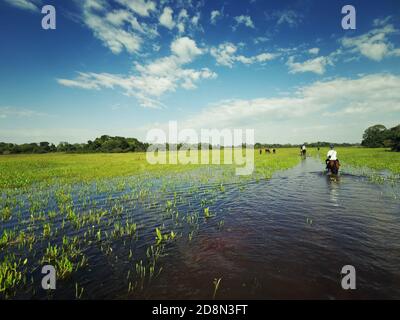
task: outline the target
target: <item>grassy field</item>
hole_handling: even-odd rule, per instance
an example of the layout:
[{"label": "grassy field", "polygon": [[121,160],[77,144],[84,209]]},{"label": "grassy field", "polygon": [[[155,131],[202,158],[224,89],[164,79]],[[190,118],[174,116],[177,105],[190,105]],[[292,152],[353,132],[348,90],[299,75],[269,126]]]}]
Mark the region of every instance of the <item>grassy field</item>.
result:
[{"label": "grassy field", "polygon": [[[51,184],[55,182],[62,183],[89,182],[95,180],[117,177],[130,176],[145,173],[152,173],[156,174],[169,173],[177,173],[190,170],[201,166],[196,164],[182,165],[152,165],[147,162],[145,153],[105,154],[58,154],[26,155],[14,155],[0,156],[0,189],[26,187],[36,183],[40,183]],[[255,153],[255,161],[256,173],[268,178],[277,170],[283,170],[291,167],[298,163],[299,159],[297,150],[292,148],[280,149],[276,155],[259,155],[258,150]],[[221,154],[221,162],[223,162],[223,157]]]},{"label": "grassy field", "polygon": [[[23,155],[16,155],[0,156],[0,189],[26,187],[36,183],[51,184],[55,182],[62,183],[89,182],[94,180],[128,176],[144,173],[155,173],[160,174],[168,172],[177,173],[193,169],[201,166],[192,164],[188,165],[152,165],[147,162],[145,153],[107,154],[64,154]],[[375,149],[350,147],[346,148],[338,148],[337,152],[343,165],[358,168],[380,170],[388,170],[395,174],[400,174],[400,153],[395,153],[382,148]],[[277,150],[277,154],[273,155],[259,154],[258,150],[255,150],[255,173],[269,179],[275,171],[290,168],[299,162],[298,148],[283,148]],[[320,157],[324,159],[328,148],[320,148]],[[317,155],[317,150],[309,147],[309,155]]]}]

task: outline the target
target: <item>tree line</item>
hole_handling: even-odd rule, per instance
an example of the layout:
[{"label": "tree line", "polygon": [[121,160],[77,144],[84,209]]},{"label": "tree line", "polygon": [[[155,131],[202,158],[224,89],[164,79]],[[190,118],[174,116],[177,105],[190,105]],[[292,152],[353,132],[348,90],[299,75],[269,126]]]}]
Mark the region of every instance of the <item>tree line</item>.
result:
[{"label": "tree line", "polygon": [[115,137],[104,135],[94,140],[90,140],[86,143],[79,143],[71,144],[67,142],[61,142],[57,145],[48,142],[17,144],[0,142],[0,154],[35,154],[56,152],[77,153],[118,153],[146,151],[149,145],[140,141],[135,138]]},{"label": "tree line", "polygon": [[[302,143],[301,145],[297,144],[267,144],[257,143],[253,146],[257,149],[264,148],[285,148],[298,147],[303,145]],[[315,142],[307,143],[307,142],[303,144],[305,145],[307,147],[316,147],[314,148],[321,147],[328,147],[333,143],[331,142]],[[360,143],[335,143],[334,145],[336,146],[343,147],[360,146]]]},{"label": "tree line", "polygon": [[[58,152],[73,153],[115,153],[138,152],[145,152],[150,144],[142,142],[135,138],[126,138],[124,137],[104,135],[94,140],[90,140],[86,143],[79,143],[71,144],[67,142],[61,142],[57,145],[48,142],[17,144],[0,142],[0,155],[13,154],[34,154]],[[382,125],[378,124],[370,127],[366,129],[363,135],[362,146],[371,148],[382,147],[390,148],[394,151],[400,151],[400,124],[394,127],[389,129]],[[299,147],[298,145],[288,144],[267,144],[257,143],[253,146],[257,149],[266,148]],[[314,142],[312,143],[306,143],[306,147],[328,147],[331,142]],[[361,144],[342,143],[336,143],[335,146],[345,147],[352,146],[358,146]],[[169,150],[171,146],[167,144],[165,150]],[[179,144],[175,147],[178,149],[183,145]],[[198,147],[200,150],[201,146],[199,143]],[[210,144],[208,148],[213,148]]]},{"label": "tree line", "polygon": [[363,135],[363,139],[361,144],[362,146],[374,148],[381,147],[391,148],[394,151],[400,152],[400,124],[392,128],[387,129],[384,125],[379,124],[370,127],[366,129]]}]

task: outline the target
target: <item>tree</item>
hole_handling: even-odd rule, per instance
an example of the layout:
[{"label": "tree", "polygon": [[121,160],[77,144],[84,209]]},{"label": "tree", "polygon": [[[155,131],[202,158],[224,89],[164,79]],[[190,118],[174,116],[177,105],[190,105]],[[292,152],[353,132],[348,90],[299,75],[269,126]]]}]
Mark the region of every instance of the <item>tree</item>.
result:
[{"label": "tree", "polygon": [[390,137],[392,150],[395,151],[400,152],[400,125],[397,125],[397,126],[390,129]]},{"label": "tree", "polygon": [[374,148],[383,147],[385,146],[385,140],[389,137],[387,128],[383,125],[379,124],[370,127],[366,129],[363,135],[362,146]]}]

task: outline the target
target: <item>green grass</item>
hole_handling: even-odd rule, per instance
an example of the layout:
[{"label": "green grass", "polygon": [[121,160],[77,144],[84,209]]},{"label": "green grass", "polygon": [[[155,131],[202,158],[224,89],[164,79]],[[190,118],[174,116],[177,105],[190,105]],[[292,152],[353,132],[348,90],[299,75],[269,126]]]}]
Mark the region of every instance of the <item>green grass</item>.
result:
[{"label": "green grass", "polygon": [[[14,155],[0,156],[0,189],[21,188],[29,186],[35,183],[47,184],[60,183],[66,183],[89,182],[95,180],[135,175],[145,173],[163,174],[168,172],[173,173],[177,173],[197,168],[202,165],[195,164],[183,165],[180,164],[176,165],[171,164],[163,165],[159,164],[153,165],[147,162],[145,153],[105,154],[60,154],[27,155]],[[269,177],[277,170],[285,169],[295,165],[298,161],[297,149],[291,149],[279,149],[277,155],[259,155],[258,150],[255,150],[255,157],[256,173]],[[223,156],[221,156],[221,163],[223,160]]]},{"label": "green grass", "polygon": [[[342,165],[342,168],[349,166],[356,168],[365,169],[372,169],[378,171],[388,170],[394,174],[400,174],[400,152],[391,152],[389,149],[379,148],[346,147],[344,148],[334,148],[338,153],[338,157]],[[325,157],[328,150],[327,148],[321,148],[320,153],[322,159],[325,160]],[[316,154],[316,151],[312,150],[313,154]]]},{"label": "green grass", "polygon": [[[0,189],[22,188],[27,187],[35,183],[50,185],[56,182],[62,184],[85,182],[117,177],[131,176],[144,173],[151,174],[179,173],[202,166],[195,164],[184,165],[178,164],[152,165],[147,162],[145,153],[128,153],[126,154],[54,154],[32,155],[16,155],[0,156]],[[376,170],[389,170],[395,174],[400,174],[400,153],[396,153],[380,148],[376,149],[351,147],[343,148],[337,148],[339,158],[344,166],[348,165],[357,168],[368,168]],[[274,172],[292,167],[299,162],[298,148],[283,148],[277,150],[277,154],[259,154],[259,150],[255,150],[255,175],[259,177],[270,178]],[[1,214],[3,220],[8,219],[9,215],[5,207]],[[321,148],[320,154],[323,161],[328,148]],[[309,154],[316,155],[317,150],[309,147]]]},{"label": "green grass", "polygon": [[145,153],[131,153],[127,154],[54,154],[32,155],[18,155],[0,156],[0,189],[7,188],[16,188],[28,186],[34,183],[51,183],[55,182],[66,183],[82,182],[105,178],[132,175],[140,173],[158,170],[159,166],[152,166],[146,162]]},{"label": "green grass", "polygon": [[277,171],[284,170],[288,169],[298,164],[301,159],[297,148],[282,148],[277,150],[277,154],[266,154],[263,152],[260,156],[259,150],[255,150],[255,175],[258,177],[271,178],[273,174]]}]

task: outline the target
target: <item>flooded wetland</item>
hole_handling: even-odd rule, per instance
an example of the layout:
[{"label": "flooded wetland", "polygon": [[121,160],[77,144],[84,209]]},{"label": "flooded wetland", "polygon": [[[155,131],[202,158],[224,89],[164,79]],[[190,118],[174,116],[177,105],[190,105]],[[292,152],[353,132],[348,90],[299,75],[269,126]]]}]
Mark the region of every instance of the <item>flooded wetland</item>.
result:
[{"label": "flooded wetland", "polygon": [[[231,166],[199,166],[181,170],[151,171],[144,167],[133,174],[122,172],[96,179],[65,170],[60,161],[48,161],[43,167],[61,168],[50,177],[40,176],[40,166],[34,171],[19,172],[19,178],[2,185],[0,236],[0,293],[2,298],[11,299],[323,299],[400,298],[400,185],[396,170],[386,171],[351,165],[351,150],[343,150],[349,161],[344,161],[339,177],[327,177],[324,164],[316,151],[305,159],[300,159],[295,149],[281,149],[275,154],[256,154],[256,169],[251,177],[238,177]],[[344,265],[353,265],[357,272],[357,290],[343,290],[341,286],[341,270]],[[57,272],[57,289],[48,291],[41,289],[43,265],[53,265]],[[4,176],[11,174],[10,162],[5,158],[1,163]],[[144,159],[137,155],[128,154],[123,157],[137,157],[131,168],[139,168]],[[81,177],[81,180],[68,180],[68,175]],[[46,159],[31,157],[32,164]],[[16,157],[20,168],[26,159]],[[84,164],[75,170],[85,170]]]}]

